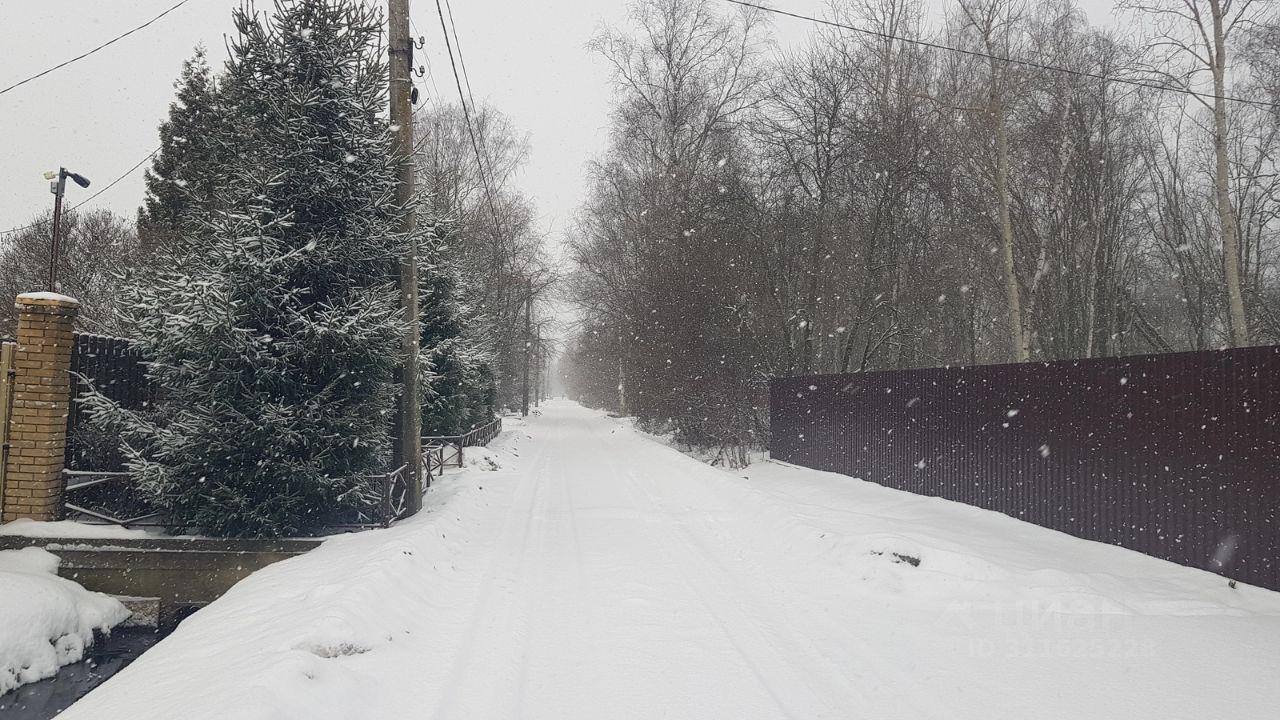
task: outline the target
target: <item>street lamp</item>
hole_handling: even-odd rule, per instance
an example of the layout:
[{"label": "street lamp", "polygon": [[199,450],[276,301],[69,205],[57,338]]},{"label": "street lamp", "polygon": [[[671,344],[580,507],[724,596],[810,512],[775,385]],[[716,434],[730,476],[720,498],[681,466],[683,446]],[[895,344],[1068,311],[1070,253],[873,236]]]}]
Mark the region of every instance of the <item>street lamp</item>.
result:
[{"label": "street lamp", "polygon": [[60,236],[60,219],[66,179],[69,178],[83,188],[88,188],[90,184],[89,180],[80,174],[69,171],[61,166],[56,173],[51,171],[44,174],[45,179],[50,180],[50,192],[55,195],[55,205],[53,219],[48,290],[56,293],[57,263]]}]

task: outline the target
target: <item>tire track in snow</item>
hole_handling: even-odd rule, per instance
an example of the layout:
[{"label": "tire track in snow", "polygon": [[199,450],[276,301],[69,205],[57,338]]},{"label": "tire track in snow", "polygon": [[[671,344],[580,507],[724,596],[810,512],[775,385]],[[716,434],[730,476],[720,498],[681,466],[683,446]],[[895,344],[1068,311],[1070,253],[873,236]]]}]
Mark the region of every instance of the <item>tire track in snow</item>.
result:
[{"label": "tire track in snow", "polygon": [[[614,625],[601,625],[595,604],[612,595],[608,572],[619,563],[636,562],[659,573],[648,577],[656,590],[707,620],[717,639],[707,649],[724,648],[749,675],[738,674],[778,716],[802,720],[848,717],[867,702],[866,683],[835,672],[838,667],[859,667],[867,679],[880,680],[871,665],[877,660],[846,629],[829,624],[819,628],[851,648],[850,657],[829,655],[816,645],[811,618],[800,635],[790,634],[805,599],[783,593],[776,575],[739,561],[751,556],[714,520],[683,517],[655,494],[652,475],[665,474],[696,482],[699,473],[716,472],[684,456],[668,457],[669,449],[629,434],[617,437],[596,423],[570,421],[530,428],[537,434],[525,447],[527,465],[514,474],[519,483],[503,518],[501,534],[481,581],[477,599],[432,717],[444,719],[554,717],[601,711],[611,701],[615,712],[630,716],[649,704],[628,705],[619,697],[599,694],[602,688],[617,688],[619,677],[599,674],[618,666],[618,659],[603,655],[627,644]],[[634,529],[616,533],[591,512],[615,506],[634,517]],[[574,493],[589,489],[594,501],[583,519]],[[689,639],[674,627],[661,630],[677,642]],[[717,556],[737,550],[740,557],[731,564]],[[935,713],[916,711],[902,717],[929,718]],[[578,523],[590,517],[589,532],[584,536]],[[654,666],[642,665],[652,682]]]},{"label": "tire track in snow", "polygon": [[[444,719],[519,717],[519,704],[504,715],[496,712],[504,694],[496,692],[496,685],[503,683],[522,686],[527,667],[523,661],[527,653],[510,651],[514,645],[526,649],[528,642],[528,603],[532,594],[527,591],[529,566],[528,558],[534,522],[546,502],[536,470],[545,460],[548,445],[535,442],[537,450],[529,471],[516,471],[519,483],[504,519],[501,539],[496,545],[478,594],[479,601],[474,608],[458,647],[458,653],[442,686],[442,695],[430,717]],[[483,698],[489,706],[485,712],[462,706],[474,698]],[[519,693],[506,693],[505,698],[519,702]]]},{"label": "tire track in snow", "polygon": [[[656,533],[655,545],[667,557],[669,566],[674,569],[682,583],[699,602],[762,688],[785,716],[797,720],[816,718],[846,718],[847,713],[819,696],[804,675],[796,671],[793,663],[784,658],[778,647],[757,623],[748,619],[738,606],[736,598],[724,596],[712,598],[705,584],[697,581],[681,567],[680,554],[673,551],[670,541],[671,533]],[[666,513],[649,501],[647,513],[637,500],[638,489],[632,479],[632,472],[611,461],[613,472],[609,474],[619,482],[637,513],[643,516],[657,518],[669,529],[674,525],[665,518]],[[750,651],[744,643],[743,631],[754,630],[751,642],[757,650],[762,647],[768,649],[767,667],[762,666],[760,653]],[[781,692],[775,687],[778,677],[785,677],[791,687]],[[804,698],[798,698],[794,688],[805,688]],[[797,710],[797,705],[803,706],[804,710]]]},{"label": "tire track in snow", "polygon": [[[765,628],[782,626],[806,607],[806,599],[791,592],[786,584],[751,560],[755,553],[735,542],[729,534],[720,529],[720,524],[712,518],[698,525],[698,529],[716,537],[720,543],[736,551],[736,560],[743,565],[750,565],[755,581],[748,583],[739,568],[731,568],[711,551],[703,538],[699,538],[688,523],[678,521],[657,496],[641,487],[644,481],[635,471],[627,472],[628,481],[656,510],[655,514],[666,519],[672,535],[679,537],[689,557],[698,557],[706,576],[716,576],[723,586],[735,590],[722,596],[722,602],[734,603],[734,598],[749,595],[767,604],[773,619],[749,617],[750,610],[743,610],[743,616],[763,634],[770,635]],[[787,635],[782,643],[808,657],[819,656],[821,660],[810,665],[824,668],[857,667],[878,685],[887,687],[895,684],[875,669],[876,656],[867,644],[858,640],[856,633],[848,633],[846,627],[829,625],[820,632]],[[865,702],[869,699],[865,690],[843,674],[826,672],[824,686],[827,696],[857,697]],[[907,696],[899,696],[901,717],[919,719],[948,717],[945,707],[926,710]],[[836,658],[813,642],[802,645],[796,638],[828,637],[835,635],[841,638],[844,645],[857,648],[860,652],[848,652],[846,657]],[[704,466],[699,471],[708,472],[713,470]],[[847,706],[840,716],[848,715]]]},{"label": "tire track in snow", "polygon": [[[526,623],[526,643],[519,682],[513,694],[516,705],[509,716],[515,718],[534,716],[571,716],[582,711],[571,704],[580,697],[570,690],[593,685],[588,680],[597,664],[589,660],[596,650],[588,641],[593,624],[592,604],[584,601],[585,576],[581,540],[564,457],[559,450],[565,431],[560,426],[538,428],[545,434],[538,441],[544,445],[531,474],[540,485],[541,511],[536,534],[536,549],[529,562],[537,571],[532,573],[533,582],[525,584],[525,603],[531,607],[524,617]],[[550,697],[537,695],[530,699],[530,670],[536,671],[537,685],[532,689],[536,694],[552,690]],[[566,672],[565,658],[578,667]],[[581,676],[584,667],[588,678]]]}]

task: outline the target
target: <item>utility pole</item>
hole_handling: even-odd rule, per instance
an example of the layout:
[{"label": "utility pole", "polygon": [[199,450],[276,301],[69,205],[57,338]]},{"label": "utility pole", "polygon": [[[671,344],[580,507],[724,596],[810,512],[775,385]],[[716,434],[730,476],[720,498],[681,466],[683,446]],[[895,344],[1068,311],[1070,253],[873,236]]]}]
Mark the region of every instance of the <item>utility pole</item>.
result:
[{"label": "utility pole", "polygon": [[524,332],[525,344],[523,362],[522,416],[528,416],[530,400],[530,366],[532,345],[531,322],[531,309],[533,298],[533,286],[532,279],[527,281],[525,305],[525,328]]},{"label": "utility pole", "polygon": [[411,104],[413,43],[410,32],[409,0],[388,0],[388,21],[390,119],[393,132],[393,151],[397,160],[397,204],[404,210],[399,231],[404,239],[405,251],[399,264],[399,292],[405,326],[401,344],[402,364],[399,410],[398,455],[408,469],[406,507],[409,515],[421,510],[423,489],[421,442],[421,415],[418,359],[420,340],[418,304],[414,173],[412,153],[413,133]]},{"label": "utility pole", "polygon": [[66,180],[70,178],[83,188],[88,188],[90,184],[89,180],[81,175],[69,171],[64,167],[60,167],[56,173],[52,172],[45,173],[45,179],[50,180],[50,192],[55,195],[55,203],[52,221],[52,233],[50,251],[48,290],[52,292],[57,292],[57,261],[59,253],[62,206],[65,192]]},{"label": "utility pole", "polygon": [[627,382],[625,368],[625,345],[623,333],[620,328],[618,336],[617,389],[617,395],[618,411],[620,415],[627,415],[627,401],[626,388]]},{"label": "utility pole", "polygon": [[57,292],[57,262],[59,250],[60,230],[60,225],[65,184],[60,176],[58,180],[54,181],[52,191],[55,195],[55,202],[52,223],[52,233],[50,249],[48,291]]},{"label": "utility pole", "polygon": [[540,406],[542,391],[542,367],[543,359],[541,345],[540,329],[539,328],[538,339],[535,349],[533,392],[533,401],[535,409]]}]

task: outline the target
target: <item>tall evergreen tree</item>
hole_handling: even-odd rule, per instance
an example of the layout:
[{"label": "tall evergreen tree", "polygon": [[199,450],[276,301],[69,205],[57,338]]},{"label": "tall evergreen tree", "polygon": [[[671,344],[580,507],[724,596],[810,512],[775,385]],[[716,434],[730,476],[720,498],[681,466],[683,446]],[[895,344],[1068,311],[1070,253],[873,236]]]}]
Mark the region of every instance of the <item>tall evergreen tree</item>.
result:
[{"label": "tall evergreen tree", "polygon": [[198,46],[191,58],[185,61],[179,79],[173,84],[178,93],[169,108],[169,117],[160,127],[160,149],[145,175],[146,193],[144,204],[138,211],[138,229],[141,242],[151,251],[168,249],[179,236],[196,231],[193,223],[213,200],[218,182],[222,145],[218,142],[220,114],[216,81],[202,46]]},{"label": "tall evergreen tree", "polygon": [[131,469],[170,514],[174,527],[230,536],[277,536],[314,530],[333,514],[375,496],[369,478],[388,467],[399,317],[392,273],[403,240],[392,231],[401,210],[394,202],[395,179],[391,139],[386,119],[386,72],[379,14],[357,0],[278,0],[269,15],[242,7],[234,16],[238,33],[220,90],[223,117],[217,142],[226,144],[228,163],[216,184],[216,201],[208,210],[188,210],[178,221],[200,226],[200,243],[183,243],[182,257],[162,268],[134,291],[130,308],[134,331],[162,400],[155,417],[140,418],[95,398],[99,418],[121,429]]},{"label": "tall evergreen tree", "polygon": [[492,352],[475,334],[471,325],[474,319],[463,297],[464,291],[450,246],[458,239],[452,223],[439,221],[432,224],[420,245],[420,254],[421,344],[426,367],[430,369],[430,376],[424,386],[422,415],[424,431],[429,434],[458,434],[488,422],[492,418],[496,392],[490,365]]}]

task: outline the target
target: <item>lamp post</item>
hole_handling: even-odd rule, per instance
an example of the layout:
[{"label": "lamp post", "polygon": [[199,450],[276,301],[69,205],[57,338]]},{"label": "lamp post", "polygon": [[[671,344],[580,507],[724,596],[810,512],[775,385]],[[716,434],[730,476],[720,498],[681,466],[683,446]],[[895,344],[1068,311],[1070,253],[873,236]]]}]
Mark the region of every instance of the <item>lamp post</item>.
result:
[{"label": "lamp post", "polygon": [[57,172],[45,172],[45,178],[50,181],[50,190],[55,196],[55,202],[52,226],[48,290],[56,293],[57,269],[57,261],[60,238],[60,223],[63,197],[65,192],[65,184],[67,177],[83,188],[88,188],[90,184],[89,180],[80,174],[69,171],[61,166]]}]

